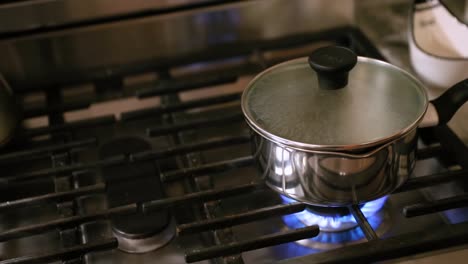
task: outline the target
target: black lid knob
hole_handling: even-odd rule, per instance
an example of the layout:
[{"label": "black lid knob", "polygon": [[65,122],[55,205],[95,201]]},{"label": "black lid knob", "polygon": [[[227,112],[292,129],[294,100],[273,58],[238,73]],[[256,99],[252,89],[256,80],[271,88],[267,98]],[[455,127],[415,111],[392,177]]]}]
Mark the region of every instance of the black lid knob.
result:
[{"label": "black lid knob", "polygon": [[339,89],[346,86],[348,82],[348,72],[357,64],[357,56],[354,52],[347,48],[338,46],[329,46],[327,47],[319,48],[310,55],[308,60],[311,68],[317,72],[319,84],[319,87],[323,89]]}]

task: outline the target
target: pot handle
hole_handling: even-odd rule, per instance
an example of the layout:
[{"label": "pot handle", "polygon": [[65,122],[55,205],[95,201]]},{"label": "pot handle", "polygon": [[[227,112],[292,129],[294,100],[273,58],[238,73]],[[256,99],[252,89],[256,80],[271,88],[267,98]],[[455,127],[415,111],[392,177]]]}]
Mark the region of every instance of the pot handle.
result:
[{"label": "pot handle", "polygon": [[342,88],[346,86],[348,82],[348,72],[357,64],[357,55],[351,50],[347,48],[339,46],[327,46],[316,50],[310,55],[308,61],[310,66],[317,74],[320,89],[334,90]]},{"label": "pot handle", "polygon": [[456,84],[450,88],[440,96],[432,101],[431,102],[435,109],[438,115],[438,124],[444,124],[450,121],[453,116],[464,103],[468,101],[468,79],[466,79]]}]

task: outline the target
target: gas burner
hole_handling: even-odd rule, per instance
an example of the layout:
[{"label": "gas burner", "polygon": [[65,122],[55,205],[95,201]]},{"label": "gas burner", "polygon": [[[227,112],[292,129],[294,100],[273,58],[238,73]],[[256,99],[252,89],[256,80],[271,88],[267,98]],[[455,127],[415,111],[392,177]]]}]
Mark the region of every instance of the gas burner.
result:
[{"label": "gas burner", "polygon": [[[175,225],[169,210],[164,209],[148,214],[144,214],[140,209],[137,212],[110,217],[113,233],[119,243],[119,249],[129,253],[142,253],[154,250],[163,246],[171,240],[175,233]],[[158,166],[152,161],[135,163],[128,163],[111,167],[102,168],[102,173],[107,185],[106,193],[109,207],[117,207],[123,205],[143,202],[151,200],[160,199],[164,197],[159,174]],[[104,159],[117,155],[125,155],[136,152],[147,151],[151,149],[151,145],[143,139],[136,137],[127,137],[112,140],[101,147],[100,152],[100,158]]]},{"label": "gas burner", "polygon": [[[123,230],[116,228],[114,219],[112,220],[113,226],[113,233],[117,240],[119,245],[119,249],[125,252],[132,253],[143,253],[158,249],[162,247],[168,243],[174,236],[175,232],[175,221],[172,219],[168,225],[169,226],[163,226],[161,230],[153,229],[154,233],[148,232],[148,229],[144,230],[147,233],[140,234],[140,236],[135,236],[135,234],[121,232]],[[142,214],[135,214],[134,217],[143,217],[145,220],[145,222],[158,221],[157,217],[149,217]],[[128,219],[124,217],[123,220],[127,219],[129,223],[135,219]],[[145,226],[139,229],[145,229]],[[143,221],[136,221],[141,223]]]},{"label": "gas burner", "polygon": [[[321,231],[328,232],[338,232],[352,229],[358,225],[356,221],[347,208],[343,207],[328,207],[308,206],[304,211],[291,215],[286,216],[285,218],[295,217],[306,226],[317,225],[319,226]],[[367,203],[361,206],[361,210],[367,219],[377,213],[384,206],[387,196],[375,200]],[[281,197],[284,203],[292,203],[297,201],[282,195]]]},{"label": "gas burner", "polygon": [[317,224],[322,231],[329,232],[337,232],[347,230],[356,227],[357,223],[351,215],[349,209],[345,207],[329,207],[307,206],[305,210],[295,215],[299,220],[307,226],[313,225]]},{"label": "gas burner", "polygon": [[[318,249],[330,249],[350,244],[357,243],[365,239],[365,235],[361,229],[357,227],[358,225],[356,221],[347,208],[341,208],[308,206],[304,211],[295,214],[283,216],[283,221],[288,229],[296,229],[313,225],[318,225],[321,231],[319,235],[313,238],[296,241],[295,243],[309,248]],[[390,216],[384,208],[383,208],[388,197],[381,198],[364,204],[360,208],[369,223],[379,236],[386,232],[389,226]],[[284,203],[291,203],[296,201],[285,196],[281,196]]]}]

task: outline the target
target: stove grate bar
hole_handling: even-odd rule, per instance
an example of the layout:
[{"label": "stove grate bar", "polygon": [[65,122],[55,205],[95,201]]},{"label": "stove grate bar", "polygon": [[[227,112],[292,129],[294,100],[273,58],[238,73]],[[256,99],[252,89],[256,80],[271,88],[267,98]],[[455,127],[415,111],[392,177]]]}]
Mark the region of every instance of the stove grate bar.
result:
[{"label": "stove grate bar", "polygon": [[243,120],[243,113],[235,113],[233,114],[229,114],[222,116],[200,119],[191,121],[183,122],[152,128],[147,128],[147,135],[151,137],[159,136],[167,134],[179,132],[185,130],[191,130],[205,127],[209,126],[213,126],[222,124],[235,122]]},{"label": "stove grate bar", "polygon": [[82,164],[78,164],[60,167],[50,168],[29,172],[13,176],[8,176],[0,179],[0,183],[9,184],[14,182],[35,179],[49,176],[66,177],[70,173],[75,171],[86,170],[96,168],[116,165],[124,163],[129,159],[124,155],[118,155],[110,158],[88,163]]},{"label": "stove grate bar", "polygon": [[118,245],[118,241],[114,238],[110,238],[108,239],[102,240],[75,246],[58,250],[54,252],[40,253],[36,255],[24,256],[0,261],[0,264],[26,264],[47,263],[63,260],[78,258],[88,253],[99,251],[103,251],[115,249]]},{"label": "stove grate bar", "polygon": [[28,108],[24,109],[22,114],[24,118],[30,118],[35,117],[52,114],[53,113],[60,113],[82,109],[86,109],[89,108],[92,102],[88,101],[81,101],[77,102],[70,102],[66,104],[54,105],[52,106],[48,105]]},{"label": "stove grate bar", "polygon": [[349,210],[359,225],[359,226],[364,233],[368,241],[370,241],[379,239],[377,235],[371,226],[362,212],[359,206],[360,205],[353,205],[348,207]]},{"label": "stove grate bar", "polygon": [[249,142],[250,138],[248,135],[241,135],[239,136],[232,136],[216,137],[194,143],[177,145],[163,150],[154,150],[131,154],[129,159],[132,161],[143,161],[153,159],[163,158],[174,155],[185,154],[192,152],[212,149],[226,147],[232,145],[241,144]]},{"label": "stove grate bar", "polygon": [[468,195],[461,195],[453,197],[447,198],[421,203],[405,206],[403,209],[403,213],[407,218],[413,217],[420,216],[428,214],[435,213],[452,209],[460,208],[464,207],[468,207]]},{"label": "stove grate bar", "polygon": [[21,181],[56,175],[58,177],[63,176],[67,176],[67,174],[76,171],[111,166],[122,164],[126,162],[132,162],[143,161],[152,159],[165,158],[171,156],[189,153],[191,152],[207,150],[245,143],[249,141],[249,136],[242,135],[240,136],[231,136],[211,138],[206,140],[188,144],[183,144],[161,150],[148,151],[130,154],[128,159],[126,155],[119,155],[109,158],[93,162],[82,164],[78,164],[56,168],[49,168],[25,173],[17,175],[0,178],[0,182],[6,185],[17,181]]},{"label": "stove grate bar", "polygon": [[319,234],[319,227],[315,224],[314,226],[306,227],[294,230],[261,236],[254,239],[237,242],[200,249],[193,250],[186,253],[185,258],[186,262],[190,263],[193,262],[209,259],[228,256],[244,252],[272,246],[295,241],[314,237]]},{"label": "stove grate bar", "polygon": [[417,155],[416,155],[418,160],[422,160],[427,159],[434,158],[439,156],[442,155],[443,147],[440,145],[433,145],[435,146],[431,146],[420,149],[417,150]]},{"label": "stove grate bar", "polygon": [[44,147],[36,148],[20,151],[8,153],[0,156],[0,164],[10,163],[22,161],[27,160],[41,156],[46,156],[52,152],[59,151],[68,151],[75,148],[81,148],[90,146],[94,146],[98,143],[96,138],[88,138],[88,139],[73,141],[72,142],[60,143]]},{"label": "stove grate bar", "polygon": [[83,120],[72,122],[56,125],[46,126],[28,129],[23,132],[26,137],[32,137],[64,131],[81,128],[94,127],[100,125],[112,124],[116,122],[116,119],[114,115],[108,115],[95,118],[91,118]]},{"label": "stove grate bar", "polygon": [[286,215],[296,213],[302,211],[306,208],[306,205],[302,203],[293,203],[289,204],[284,204],[272,206],[237,214],[219,218],[212,219],[186,224],[179,225],[177,228],[178,235],[192,234],[212,230],[220,229],[230,227],[237,225],[248,223],[254,221],[276,216]]},{"label": "stove grate bar", "polygon": [[172,113],[176,112],[195,108],[200,107],[205,107],[225,103],[236,101],[241,98],[241,93],[233,93],[225,95],[209,97],[201,99],[194,100],[168,105],[137,110],[125,112],[121,113],[121,120],[124,121],[136,120],[150,117],[155,116],[162,114]]},{"label": "stove grate bar", "polygon": [[461,179],[467,177],[468,173],[468,170],[462,169],[459,170],[447,171],[439,173],[427,175],[428,176],[423,176],[411,178],[401,187],[392,193],[394,194],[407,191],[411,191],[417,189],[434,186],[436,185],[445,183]]},{"label": "stove grate bar", "polygon": [[[150,85],[150,88],[141,88],[137,90],[136,95],[140,98],[178,93],[179,92],[198,89],[203,89],[212,86],[230,83],[237,81],[237,76],[221,76],[218,75],[214,76],[208,76],[201,78],[200,77],[194,78],[187,78],[186,80],[180,79],[175,79],[168,82],[162,80]],[[157,87],[151,87],[155,85]]]},{"label": "stove grate bar", "polygon": [[284,264],[322,263],[371,263],[377,261],[389,260],[412,255],[451,247],[468,243],[468,223],[461,223],[438,228],[434,229],[429,232],[427,230],[420,232],[415,232],[393,237],[361,243],[325,252],[280,261],[279,263]]},{"label": "stove grate bar", "polygon": [[209,190],[190,193],[185,195],[176,197],[172,197],[156,200],[150,201],[143,203],[142,207],[144,212],[147,213],[161,209],[186,203],[201,202],[211,201],[220,199],[236,195],[255,192],[253,191],[258,190],[262,190],[264,187],[264,185],[259,183],[250,183],[233,187],[218,189],[213,189]]},{"label": "stove grate bar", "polygon": [[163,182],[167,182],[179,180],[191,176],[195,177],[199,176],[221,172],[225,172],[234,169],[250,166],[253,164],[253,156],[247,156],[228,160],[224,160],[219,162],[207,163],[202,165],[175,170],[164,172],[161,175],[161,179]]},{"label": "stove grate bar", "polygon": [[0,212],[6,210],[34,205],[40,203],[51,201],[61,201],[71,199],[90,194],[104,192],[106,187],[103,183],[93,185],[67,191],[50,193],[42,195],[31,197],[10,201],[0,203]]},{"label": "stove grate bar", "polygon": [[84,223],[108,218],[109,216],[129,213],[136,212],[138,207],[136,203],[112,208],[97,213],[85,215],[81,215],[62,218],[40,223],[11,229],[0,233],[0,242],[8,241],[8,240],[31,236],[60,228],[70,228]]},{"label": "stove grate bar", "polygon": [[[253,159],[250,155],[246,157],[238,158],[230,160],[204,164],[199,166],[180,169],[166,172],[161,174],[162,181],[166,182],[178,180],[190,176],[194,176],[221,172],[246,166],[249,166],[253,164]],[[468,174],[468,170],[457,170],[453,171],[448,171],[441,173],[432,174],[409,179],[401,188],[395,191],[395,193],[413,190],[415,189],[427,187],[456,180]],[[422,149],[423,152],[426,149]],[[431,152],[433,150],[427,150]]]}]

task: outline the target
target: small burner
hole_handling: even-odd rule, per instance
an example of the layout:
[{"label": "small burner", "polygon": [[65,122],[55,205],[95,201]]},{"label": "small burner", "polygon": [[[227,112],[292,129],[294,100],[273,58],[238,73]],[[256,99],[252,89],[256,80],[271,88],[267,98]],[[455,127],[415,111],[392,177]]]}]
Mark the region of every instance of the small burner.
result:
[{"label": "small burner", "polygon": [[[131,236],[135,234],[123,233],[121,229],[116,228],[114,224],[113,233],[118,241],[119,249],[125,252],[132,253],[143,253],[155,250],[162,247],[168,243],[174,236],[175,232],[175,223],[172,219],[169,224],[163,227],[162,230],[157,230],[155,234],[147,233],[140,237]],[[148,223],[153,220],[158,221],[157,217],[153,217],[143,216],[146,222]],[[129,218],[128,222],[136,220]],[[135,217],[140,217],[141,215],[136,214]],[[135,221],[138,223],[142,223],[141,219],[140,221]],[[115,222],[113,218],[113,225]]]},{"label": "small burner", "polygon": [[[107,185],[107,198],[109,207],[113,207],[163,198],[164,196],[159,175],[158,169],[154,161],[148,161],[146,162],[130,163],[102,168],[102,173]],[[140,211],[135,213],[120,215],[111,217],[113,233],[119,243],[119,249],[126,252],[133,253],[141,253],[154,250],[163,246],[171,240],[175,233],[175,225],[168,209],[164,209],[147,215]],[[100,158],[103,159],[118,155],[146,151],[151,149],[151,145],[142,139],[134,137],[126,137],[113,140],[103,145],[100,150]]]}]

